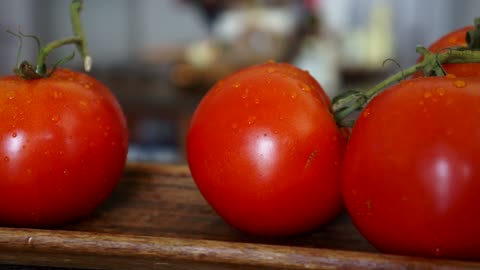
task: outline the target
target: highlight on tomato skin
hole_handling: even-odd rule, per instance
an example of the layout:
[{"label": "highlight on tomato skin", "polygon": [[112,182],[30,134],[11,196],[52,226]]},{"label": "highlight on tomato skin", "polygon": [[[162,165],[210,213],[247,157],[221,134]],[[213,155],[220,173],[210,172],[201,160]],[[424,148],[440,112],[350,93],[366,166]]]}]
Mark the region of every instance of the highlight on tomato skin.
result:
[{"label": "highlight on tomato skin", "polygon": [[57,226],[80,219],[88,215],[106,199],[117,184],[123,172],[128,146],[128,134],[126,121],[121,108],[109,89],[93,78],[85,74],[64,69],[57,69],[50,77],[33,80],[26,80],[16,75],[0,77],[0,123],[0,168],[0,225],[22,227],[44,227]]},{"label": "highlight on tomato skin", "polygon": [[480,235],[478,231],[480,224],[480,216],[475,213],[475,206],[480,194],[480,144],[476,143],[480,140],[480,77],[460,77],[449,75],[438,77],[420,78],[404,81],[387,89],[375,97],[363,110],[353,128],[343,162],[342,185],[344,202],[352,221],[363,236],[375,247],[382,252],[395,254],[467,260],[480,260]]},{"label": "highlight on tomato skin", "polygon": [[330,102],[320,85],[306,72],[288,64],[268,62],[241,70],[221,80],[204,96],[193,115],[187,138],[187,159],[195,183],[206,200],[225,221],[240,230],[257,236],[276,237],[292,235],[311,231],[331,221],[339,212],[342,206],[340,187],[340,168],[345,142],[329,110]]}]

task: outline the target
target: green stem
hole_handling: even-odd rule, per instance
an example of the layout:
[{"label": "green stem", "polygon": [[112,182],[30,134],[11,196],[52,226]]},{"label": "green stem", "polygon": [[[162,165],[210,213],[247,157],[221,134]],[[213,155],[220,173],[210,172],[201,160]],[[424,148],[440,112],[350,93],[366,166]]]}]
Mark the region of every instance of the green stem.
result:
[{"label": "green stem", "polygon": [[72,25],[74,36],[53,41],[41,48],[37,57],[35,68],[32,73],[32,67],[26,62],[17,69],[16,69],[21,76],[26,79],[35,79],[47,77],[51,74],[47,74],[47,68],[45,62],[49,54],[55,49],[62,46],[70,44],[75,44],[83,59],[84,63],[84,69],[88,72],[91,68],[92,60],[89,54],[87,46],[87,41],[83,29],[80,17],[80,12],[83,6],[83,0],[73,0],[70,7],[70,12]]},{"label": "green stem", "polygon": [[480,62],[480,51],[474,50],[468,50],[464,48],[457,48],[448,50],[440,54],[435,54],[427,50],[426,48],[419,46],[416,51],[424,56],[423,61],[414,65],[391,76],[369,89],[363,92],[354,91],[335,99],[332,105],[332,109],[335,118],[339,125],[344,125],[343,121],[352,113],[355,111],[361,110],[371,99],[385,88],[422,70],[427,74],[432,74],[440,75],[443,71],[440,64],[451,63],[476,63]]}]

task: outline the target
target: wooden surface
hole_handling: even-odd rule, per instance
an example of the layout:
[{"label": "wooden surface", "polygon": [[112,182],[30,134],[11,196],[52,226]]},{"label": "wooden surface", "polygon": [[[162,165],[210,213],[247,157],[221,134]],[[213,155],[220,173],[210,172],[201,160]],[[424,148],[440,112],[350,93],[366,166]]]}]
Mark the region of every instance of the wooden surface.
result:
[{"label": "wooden surface", "polygon": [[129,164],[121,182],[112,195],[93,215],[86,219],[60,228],[50,229],[0,228],[0,264],[9,265],[26,265],[112,269],[480,269],[480,262],[463,262],[388,255],[378,253],[361,236],[351,223],[347,215],[343,214],[327,226],[307,234],[283,239],[260,239],[243,234],[224,223],[206,203],[194,185],[186,166],[180,166],[145,164]]}]

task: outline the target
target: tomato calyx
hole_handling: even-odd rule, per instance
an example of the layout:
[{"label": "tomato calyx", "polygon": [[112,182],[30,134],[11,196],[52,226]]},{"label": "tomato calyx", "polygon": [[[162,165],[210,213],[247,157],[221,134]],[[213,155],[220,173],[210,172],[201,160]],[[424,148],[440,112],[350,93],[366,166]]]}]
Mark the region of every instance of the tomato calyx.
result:
[{"label": "tomato calyx", "polygon": [[[10,31],[6,31],[20,39],[19,51],[17,57],[17,66],[14,70],[14,73],[27,80],[39,79],[49,77],[55,70],[59,66],[73,59],[75,55],[74,52],[71,54],[61,59],[48,71],[47,67],[45,63],[47,56],[55,49],[62,46],[70,44],[75,44],[83,59],[85,71],[90,71],[92,64],[92,59],[88,50],[86,37],[83,31],[83,28],[80,17],[80,12],[83,7],[83,0],[73,0],[70,7],[71,20],[74,36],[53,41],[42,47],[41,47],[39,39],[35,36],[30,35],[26,35],[20,32],[18,34]],[[20,65],[18,65],[22,47],[23,37],[29,37],[35,40],[39,49],[35,67],[27,61],[22,61]]]},{"label": "tomato calyx", "polygon": [[467,42],[468,46],[460,47],[449,47],[435,53],[420,45],[416,47],[416,52],[423,56],[423,60],[408,68],[402,70],[389,77],[367,90],[362,91],[358,90],[353,90],[347,91],[336,96],[332,100],[332,104],[331,108],[338,126],[352,127],[355,121],[351,116],[355,111],[361,111],[370,100],[376,95],[388,87],[403,80],[408,78],[415,73],[423,71],[425,76],[444,76],[446,73],[442,66],[443,64],[454,63],[480,63],[480,18],[475,19],[475,28],[467,34]]}]

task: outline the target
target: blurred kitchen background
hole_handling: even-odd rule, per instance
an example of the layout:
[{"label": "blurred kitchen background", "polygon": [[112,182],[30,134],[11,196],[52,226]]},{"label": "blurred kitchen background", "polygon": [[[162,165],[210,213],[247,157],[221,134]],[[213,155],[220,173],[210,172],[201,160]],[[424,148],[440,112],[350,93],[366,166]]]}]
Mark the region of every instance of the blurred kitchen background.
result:
[{"label": "blurred kitchen background", "polygon": [[[91,74],[108,86],[118,98],[126,114],[130,130],[129,160],[185,163],[184,144],[190,116],[204,93],[219,79],[240,68],[269,60],[289,62],[309,71],[323,86],[330,97],[345,90],[364,88],[400,69],[392,63],[382,66],[384,59],[393,58],[401,66],[406,67],[414,63],[417,57],[414,49],[417,44],[427,45],[446,32],[472,23],[474,18],[480,15],[480,1],[472,0],[239,0],[85,0],[82,18],[94,64]],[[68,0],[0,0],[0,29],[38,35],[44,43],[71,35]],[[15,64],[19,39],[5,32],[0,32],[0,75],[10,74]],[[36,54],[35,42],[25,39],[22,58],[34,61]],[[72,52],[74,47],[70,46],[54,52],[49,58],[50,63],[56,62],[59,58]],[[81,70],[81,62],[78,56],[67,67]]]}]

